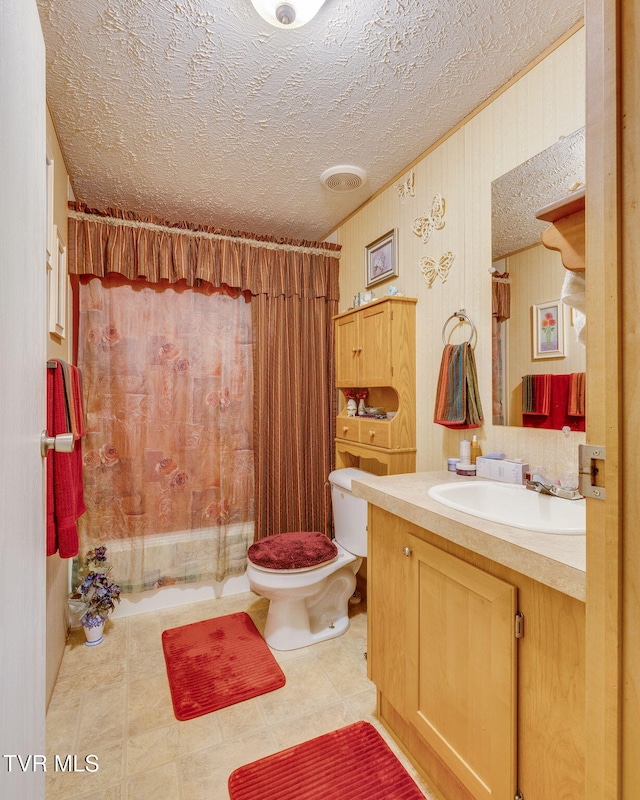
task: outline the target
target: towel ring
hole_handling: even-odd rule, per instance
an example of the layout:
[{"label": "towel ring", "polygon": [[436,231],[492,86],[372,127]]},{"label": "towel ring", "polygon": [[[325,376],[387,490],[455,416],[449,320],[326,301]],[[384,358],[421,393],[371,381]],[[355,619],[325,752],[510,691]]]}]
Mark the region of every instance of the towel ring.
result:
[{"label": "towel ring", "polygon": [[447,346],[447,340],[445,335],[447,326],[452,319],[456,319],[460,321],[467,321],[471,327],[471,333],[466,343],[471,344],[475,335],[477,338],[477,331],[473,321],[465,314],[465,309],[461,309],[458,311],[453,313],[444,323],[442,331],[443,346]]}]

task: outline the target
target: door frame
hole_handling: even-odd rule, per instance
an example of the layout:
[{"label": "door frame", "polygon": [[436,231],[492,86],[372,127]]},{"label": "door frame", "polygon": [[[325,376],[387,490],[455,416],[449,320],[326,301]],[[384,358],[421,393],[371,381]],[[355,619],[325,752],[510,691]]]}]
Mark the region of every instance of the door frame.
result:
[{"label": "door frame", "polygon": [[637,382],[640,374],[639,325],[640,270],[635,267],[640,259],[638,191],[640,88],[636,59],[640,26],[640,9],[636,0],[586,0],[587,73],[586,203],[588,356],[587,440],[590,444],[606,446],[605,480],[606,500],[587,500],[586,707],[586,800],[632,800],[640,783],[640,763],[636,756],[640,735],[640,693],[638,671],[640,660],[640,544],[636,521],[640,515],[640,499],[634,474],[640,431]]}]

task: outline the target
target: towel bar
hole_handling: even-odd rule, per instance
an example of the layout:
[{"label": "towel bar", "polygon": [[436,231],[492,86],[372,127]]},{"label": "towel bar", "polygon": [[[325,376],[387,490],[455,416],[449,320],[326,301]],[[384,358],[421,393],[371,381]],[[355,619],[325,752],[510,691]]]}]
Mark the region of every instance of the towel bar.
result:
[{"label": "towel bar", "polygon": [[442,335],[443,345],[447,346],[447,340],[445,336],[446,328],[449,322],[453,319],[457,319],[460,321],[467,321],[471,327],[471,332],[468,341],[470,345],[475,335],[477,339],[477,331],[475,325],[465,312],[465,308],[458,311],[453,313],[445,322],[443,326]]}]

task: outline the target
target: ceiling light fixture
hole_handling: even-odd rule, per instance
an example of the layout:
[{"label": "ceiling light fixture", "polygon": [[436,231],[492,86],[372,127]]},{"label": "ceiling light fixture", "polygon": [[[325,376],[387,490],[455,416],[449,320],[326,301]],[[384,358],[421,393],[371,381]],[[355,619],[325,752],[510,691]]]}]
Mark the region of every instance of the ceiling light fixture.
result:
[{"label": "ceiling light fixture", "polygon": [[326,0],[251,0],[253,6],[260,16],[272,25],[282,28],[295,28],[300,27],[310,21],[317,13]]}]

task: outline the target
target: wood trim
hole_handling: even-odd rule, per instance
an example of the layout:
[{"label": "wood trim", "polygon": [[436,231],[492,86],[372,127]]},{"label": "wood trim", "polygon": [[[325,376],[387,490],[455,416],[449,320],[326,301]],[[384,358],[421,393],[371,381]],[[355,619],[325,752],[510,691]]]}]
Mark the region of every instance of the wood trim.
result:
[{"label": "wood trim", "polygon": [[381,194],[400,180],[410,170],[423,160],[432,152],[438,148],[449,138],[492,103],[500,96],[575,34],[585,25],[584,19],[576,23],[557,40],[472,111],[468,114],[446,133],[424,151],[390,180],[374,193],[363,203],[326,234],[319,239],[324,241]]},{"label": "wood trim", "polygon": [[[587,401],[587,442],[607,447],[607,496],[605,501],[587,499],[586,715],[589,723],[586,729],[586,800],[620,800],[619,732],[620,728],[620,676],[621,550],[619,458],[621,355],[619,204],[618,172],[619,168],[618,132],[619,128],[618,5],[634,0],[586,0],[587,97],[586,102],[586,180],[589,196],[586,212],[587,284],[587,316],[590,333],[586,364],[590,383]],[[634,70],[633,54],[629,53],[629,72]],[[633,457],[638,448],[634,442]]]},{"label": "wood trim", "polygon": [[622,0],[619,33],[622,95],[621,156],[619,164],[621,179],[621,242],[622,288],[621,299],[623,383],[622,388],[623,428],[621,474],[625,476],[622,494],[623,522],[622,539],[622,626],[621,630],[622,662],[621,666],[622,740],[621,752],[622,774],[621,798],[628,800],[637,796],[640,783],[640,761],[637,756],[640,740],[640,622],[638,613],[640,601],[640,542],[637,530],[637,522],[640,506],[636,473],[638,443],[640,435],[640,417],[638,413],[638,377],[640,373],[640,354],[638,348],[640,329],[638,300],[640,291],[640,272],[637,267],[640,256],[640,210],[638,202],[638,189],[640,181],[640,78],[637,59],[640,46],[640,5],[637,0]]},{"label": "wood trim", "polygon": [[543,221],[554,222],[585,209],[585,189],[583,188],[569,195],[558,200],[540,209],[536,213],[536,218]]}]

